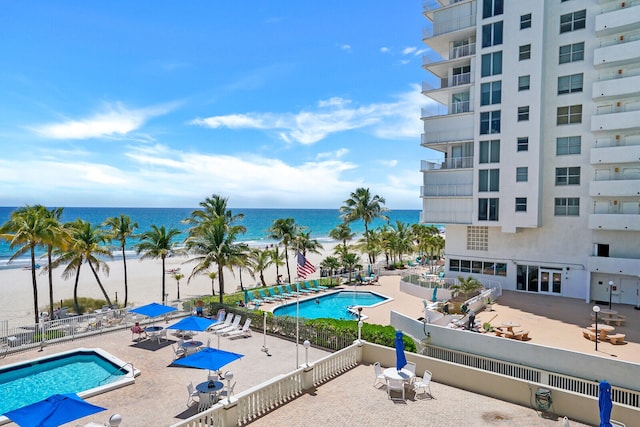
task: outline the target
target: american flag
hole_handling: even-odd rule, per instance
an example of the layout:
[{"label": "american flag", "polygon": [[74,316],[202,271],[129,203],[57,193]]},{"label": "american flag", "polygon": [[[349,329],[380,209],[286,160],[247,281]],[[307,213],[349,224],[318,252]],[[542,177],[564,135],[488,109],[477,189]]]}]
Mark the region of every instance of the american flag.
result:
[{"label": "american flag", "polygon": [[298,252],[297,255],[297,276],[303,279],[317,270],[314,265],[310,263],[302,253]]}]

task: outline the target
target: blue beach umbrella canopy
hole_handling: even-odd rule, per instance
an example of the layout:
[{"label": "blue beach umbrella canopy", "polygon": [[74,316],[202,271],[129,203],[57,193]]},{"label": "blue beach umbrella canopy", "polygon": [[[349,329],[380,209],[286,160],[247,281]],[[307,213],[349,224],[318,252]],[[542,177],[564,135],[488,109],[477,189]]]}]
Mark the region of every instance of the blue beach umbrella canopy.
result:
[{"label": "blue beach umbrella canopy", "polygon": [[407,363],[406,358],[404,353],[403,332],[398,330],[396,333],[395,341],[396,355],[396,366],[398,371],[402,369]]},{"label": "blue beach umbrella canopy", "polygon": [[600,427],[612,427],[612,424],[610,422],[610,417],[612,408],[611,391],[611,386],[606,380],[602,380],[599,385],[599,394],[598,399],[600,418]]},{"label": "blue beach umbrella canopy", "polygon": [[154,302],[149,304],[134,308],[128,311],[134,313],[140,314],[149,317],[154,317],[162,315],[177,310],[177,308],[168,306]]},{"label": "blue beach umbrella canopy", "polygon": [[106,408],[94,405],[85,401],[72,392],[71,394],[54,394],[46,399],[32,404],[3,414],[12,421],[20,426],[27,427],[56,427],[86,416],[94,414],[106,410]]},{"label": "blue beach umbrella canopy", "polygon": [[227,364],[244,356],[244,355],[208,347],[207,347],[199,351],[183,358],[173,362],[173,365],[203,369],[214,371],[218,370]]},{"label": "blue beach umbrella canopy", "polygon": [[213,320],[202,317],[196,316],[188,316],[173,324],[167,327],[167,329],[172,329],[184,331],[200,331],[198,332],[206,331],[208,327],[217,322]]}]

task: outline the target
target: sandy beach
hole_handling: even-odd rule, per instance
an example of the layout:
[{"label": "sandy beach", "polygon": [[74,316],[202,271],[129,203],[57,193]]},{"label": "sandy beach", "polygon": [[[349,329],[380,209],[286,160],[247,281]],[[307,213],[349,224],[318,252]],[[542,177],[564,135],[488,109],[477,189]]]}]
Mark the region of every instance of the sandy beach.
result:
[{"label": "sandy beach", "polygon": [[[34,318],[33,307],[33,294],[30,270],[20,268],[0,269],[0,286],[2,298],[0,300],[0,321],[7,320],[10,327],[32,323]],[[127,259],[128,290],[129,288],[128,305],[134,306],[161,301],[163,273],[161,259]],[[197,276],[186,282],[194,265],[189,256],[175,256],[165,259],[165,271],[179,268],[185,277],[180,280],[180,299],[185,300],[204,295],[211,295],[211,280],[205,275]],[[103,271],[99,275],[102,283],[112,301],[123,304],[125,295],[124,286],[124,267],[121,259],[108,262],[110,270],[108,277]],[[78,296],[105,299],[88,265],[82,266],[78,290]],[[58,268],[53,270],[54,290],[54,302],[73,297],[74,278],[65,280],[61,276],[63,268]],[[38,293],[38,304],[41,310],[46,310],[49,301],[48,278],[47,274],[42,268],[37,271]],[[308,254],[307,258],[318,270],[310,278],[319,277],[319,264],[325,257],[332,254],[336,243],[325,244],[320,254]],[[225,268],[224,273],[225,293],[233,293],[240,285],[240,273],[236,270],[233,274]],[[177,284],[171,273],[166,273],[165,284],[169,302],[177,300]],[[265,272],[265,279],[268,285],[276,282],[276,267],[271,265]],[[252,278],[246,271],[242,271],[242,282],[244,286],[254,285],[259,281],[259,277]],[[296,257],[289,253],[289,265],[292,277],[296,276]],[[286,265],[279,268],[279,273],[286,277]],[[214,285],[217,296],[219,291],[217,278]]]}]

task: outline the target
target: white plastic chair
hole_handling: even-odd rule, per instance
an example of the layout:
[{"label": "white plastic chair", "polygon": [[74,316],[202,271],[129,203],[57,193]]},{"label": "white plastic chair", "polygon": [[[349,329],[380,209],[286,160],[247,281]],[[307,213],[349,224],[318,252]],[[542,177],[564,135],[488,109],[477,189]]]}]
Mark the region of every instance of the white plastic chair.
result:
[{"label": "white plastic chair", "polygon": [[[413,385],[413,389],[416,394],[416,398],[420,394],[428,394],[429,397],[433,398],[430,387],[431,377],[432,379],[432,374],[429,370],[425,370],[422,379],[416,381]],[[419,391],[422,390],[422,392]]]},{"label": "white plastic chair", "polygon": [[188,395],[187,406],[189,407],[191,404],[196,403],[195,397],[199,395],[199,392],[194,388],[192,381],[187,384]]},{"label": "white plastic chair", "polygon": [[230,387],[225,387],[225,388],[220,394],[221,398],[223,396],[230,397],[233,393],[236,383],[235,381]]},{"label": "white plastic chair", "polygon": [[404,369],[405,369],[412,373],[411,379],[408,382],[409,385],[412,385],[415,380],[416,372],[416,364],[413,362],[407,362],[403,368]]},{"label": "white plastic chair", "polygon": [[[388,397],[390,400],[406,402],[405,393],[405,381],[401,379],[397,379],[387,378],[386,382]],[[397,392],[401,393],[401,398],[392,396],[392,392]]]},{"label": "white plastic chair", "polygon": [[374,368],[375,376],[373,385],[376,389],[378,384],[386,385],[386,378],[379,362],[375,362],[373,366],[374,366]]},{"label": "white plastic chair", "polygon": [[185,352],[183,347],[180,346],[176,348],[172,343],[171,346],[174,353],[174,361],[181,357],[185,356]]}]

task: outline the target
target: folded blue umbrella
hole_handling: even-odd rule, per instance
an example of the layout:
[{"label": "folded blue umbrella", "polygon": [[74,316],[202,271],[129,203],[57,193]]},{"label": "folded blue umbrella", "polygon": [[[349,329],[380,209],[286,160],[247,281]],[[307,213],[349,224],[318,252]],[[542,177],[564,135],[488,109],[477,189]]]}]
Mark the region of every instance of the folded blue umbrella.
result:
[{"label": "folded blue umbrella", "polygon": [[600,427],[612,427],[612,424],[610,422],[610,417],[612,408],[611,391],[611,386],[606,380],[602,380],[599,385],[599,394],[598,399],[600,418]]},{"label": "folded blue umbrella", "polygon": [[25,427],[56,427],[86,416],[91,415],[106,410],[106,408],[94,405],[85,401],[75,394],[56,394],[51,396],[46,399],[18,409],[4,413],[5,416],[20,426]]},{"label": "folded blue umbrella", "polygon": [[403,332],[398,330],[396,333],[395,341],[396,357],[396,367],[399,372],[407,363],[406,358],[404,353]]}]

